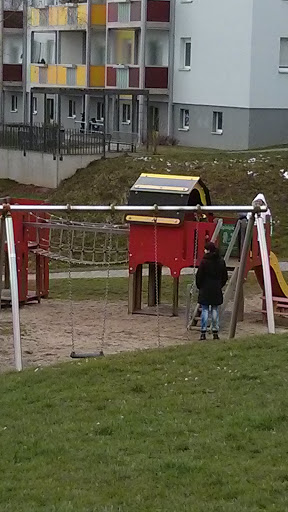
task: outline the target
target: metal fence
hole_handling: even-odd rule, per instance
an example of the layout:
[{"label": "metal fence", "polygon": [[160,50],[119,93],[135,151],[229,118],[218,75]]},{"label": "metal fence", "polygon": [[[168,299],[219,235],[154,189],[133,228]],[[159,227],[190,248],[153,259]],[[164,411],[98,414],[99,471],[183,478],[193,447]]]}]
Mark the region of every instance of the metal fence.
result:
[{"label": "metal fence", "polygon": [[60,128],[56,125],[28,125],[20,124],[14,125],[4,125],[0,126],[0,148],[15,149],[25,151],[34,151],[56,155],[89,155],[100,154],[104,152],[105,138],[104,134],[100,132],[89,133],[85,133],[75,129],[68,129]]}]

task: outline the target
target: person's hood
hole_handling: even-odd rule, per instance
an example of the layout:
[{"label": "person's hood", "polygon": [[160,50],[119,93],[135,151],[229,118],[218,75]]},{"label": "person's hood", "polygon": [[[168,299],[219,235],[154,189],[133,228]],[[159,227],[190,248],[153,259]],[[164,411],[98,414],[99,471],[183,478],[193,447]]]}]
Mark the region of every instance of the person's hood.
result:
[{"label": "person's hood", "polygon": [[264,194],[260,193],[253,199],[253,204],[255,201],[262,200],[265,205],[267,206],[267,202],[265,198]]}]

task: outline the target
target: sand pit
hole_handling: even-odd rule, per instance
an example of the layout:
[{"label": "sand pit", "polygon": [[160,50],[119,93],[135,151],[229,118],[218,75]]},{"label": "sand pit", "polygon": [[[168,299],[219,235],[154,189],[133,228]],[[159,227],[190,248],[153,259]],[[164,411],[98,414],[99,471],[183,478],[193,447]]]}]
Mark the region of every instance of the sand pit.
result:
[{"label": "sand pit", "polygon": [[[102,349],[106,355],[123,351],[131,351],[158,347],[158,340],[157,317],[145,315],[128,315],[126,301],[114,303],[109,303],[107,310],[106,325],[104,342],[102,342],[103,322],[103,314],[104,306],[101,301],[88,301],[73,302],[73,311],[75,342],[75,349],[80,352],[96,352]],[[39,304],[30,304],[20,309],[22,339],[23,359],[24,367],[50,365],[63,361],[69,361],[71,349],[71,314],[69,301],[58,301],[44,300]],[[199,336],[199,328],[193,329],[188,335],[185,326],[185,312],[183,307],[178,317],[160,316],[159,321],[161,338],[160,343],[162,347],[170,345],[189,343],[197,341]],[[266,325],[262,323],[262,316],[260,310],[260,299],[258,295],[245,299],[245,317],[244,322],[239,323],[237,329],[237,337],[244,337],[267,332]],[[2,318],[0,340],[0,371],[14,370],[14,359],[11,310],[5,309],[1,311]],[[229,325],[229,309],[222,325],[221,334],[222,339],[227,338]],[[278,327],[277,332],[286,332],[285,327]]]}]

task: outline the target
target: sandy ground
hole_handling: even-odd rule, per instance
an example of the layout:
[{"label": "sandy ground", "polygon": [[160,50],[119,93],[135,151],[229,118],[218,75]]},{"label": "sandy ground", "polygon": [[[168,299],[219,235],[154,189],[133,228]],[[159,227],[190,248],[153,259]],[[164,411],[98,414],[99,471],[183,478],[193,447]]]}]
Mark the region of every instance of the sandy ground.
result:
[{"label": "sandy ground", "polygon": [[[185,328],[185,311],[180,309],[179,317],[165,316],[160,315],[159,320],[160,340],[158,336],[158,327],[157,316],[145,315],[128,315],[126,302],[109,303],[107,310],[105,334],[103,340],[103,315],[104,304],[98,301],[82,301],[73,303],[73,315],[75,350],[81,352],[97,352],[102,349],[105,355],[118,352],[152,348],[171,345],[189,343],[197,341],[199,336],[199,328],[195,328],[188,334]],[[54,301],[44,300],[39,304],[30,304],[20,309],[21,321],[23,360],[24,367],[33,366],[37,367],[70,360],[71,344],[71,307],[69,301]],[[6,371],[14,368],[14,357],[11,310],[5,308],[1,311],[0,352],[0,371]],[[248,297],[245,302],[245,320],[237,325],[237,337],[263,333],[267,332],[266,325],[262,323],[262,317],[260,311],[260,297]],[[228,310],[222,323],[221,338],[227,338],[230,314]],[[161,308],[161,313],[169,313],[170,309]],[[283,327],[278,327],[277,332],[288,331]]]}]

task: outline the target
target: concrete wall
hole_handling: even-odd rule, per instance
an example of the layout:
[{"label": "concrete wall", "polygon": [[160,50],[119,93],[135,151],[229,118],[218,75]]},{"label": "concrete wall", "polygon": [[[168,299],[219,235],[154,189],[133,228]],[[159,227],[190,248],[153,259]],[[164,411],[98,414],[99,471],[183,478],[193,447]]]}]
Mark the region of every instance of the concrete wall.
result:
[{"label": "concrete wall", "polygon": [[[193,105],[217,105],[243,107],[249,107],[251,59],[251,44],[253,0],[205,0],[189,2],[183,2],[179,0],[176,5],[175,26],[175,50],[173,103],[181,103]],[[191,38],[192,47],[191,70],[181,70],[181,38]],[[269,15],[265,20],[265,24],[269,21]],[[269,31],[265,26],[265,33]],[[261,13],[262,24],[264,19]]]},{"label": "concrete wall", "polygon": [[288,69],[279,72],[280,37],[288,38],[288,2],[283,0],[279,1],[269,0],[253,0],[253,25],[251,55],[251,77],[250,108],[279,109],[286,109],[288,105]]},{"label": "concrete wall", "polygon": [[72,176],[78,169],[86,167],[89,163],[100,158],[100,155],[64,156],[62,162],[58,159],[54,160],[52,155],[45,154],[34,152],[27,152],[25,157],[22,151],[14,150],[0,149],[0,178],[7,179],[11,179],[23,184],[32,184],[38,186],[50,188],[56,188],[62,180],[66,179]]},{"label": "concrete wall", "polygon": [[288,109],[277,110],[273,109],[251,109],[249,116],[249,148],[255,148],[288,143]]},{"label": "concrete wall", "polygon": [[[181,145],[190,146],[194,146],[225,149],[248,149],[249,125],[249,110],[247,109],[212,106],[178,104],[174,106],[174,135]],[[223,112],[223,134],[218,134],[212,133],[213,121],[213,111]],[[189,130],[182,130],[180,127],[180,109],[189,109],[190,125]]]}]

